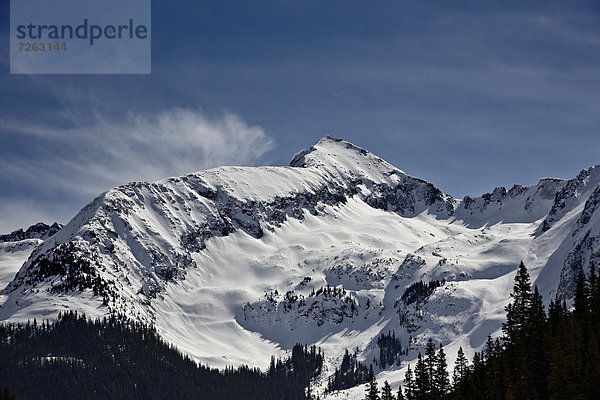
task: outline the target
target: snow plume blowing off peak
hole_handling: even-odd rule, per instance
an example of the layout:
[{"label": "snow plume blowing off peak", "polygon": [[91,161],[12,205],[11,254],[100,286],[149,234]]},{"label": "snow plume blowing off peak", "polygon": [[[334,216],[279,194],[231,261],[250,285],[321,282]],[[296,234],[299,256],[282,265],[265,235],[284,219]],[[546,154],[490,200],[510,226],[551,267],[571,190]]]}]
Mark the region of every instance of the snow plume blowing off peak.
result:
[{"label": "snow plume blowing off peak", "polygon": [[[346,141],[327,136],[294,156],[289,167],[221,167],[150,183],[138,182],[122,185],[101,194],[55,234],[39,244],[0,295],[0,320],[20,321],[55,317],[59,310],[76,309],[91,315],[120,314],[155,326],[161,335],[185,353],[213,366],[248,364],[265,368],[271,355],[281,355],[296,343],[317,344],[326,352],[325,371],[334,371],[344,356],[344,349],[354,349],[358,360],[376,365],[375,372],[397,386],[402,380],[407,362],[411,362],[429,337],[445,344],[450,363],[460,346],[469,357],[483,346],[486,336],[499,334],[516,267],[522,259],[547,302],[556,297],[571,298],[574,272],[600,259],[600,182],[597,168],[585,170],[572,180],[542,179],[537,185],[499,188],[480,196],[458,200],[441,192],[433,184],[411,176],[373,154]],[[402,359],[392,365],[380,363],[380,335],[392,331],[402,343]],[[363,389],[349,389],[349,398],[361,398]],[[326,385],[326,376],[314,385]]]}]

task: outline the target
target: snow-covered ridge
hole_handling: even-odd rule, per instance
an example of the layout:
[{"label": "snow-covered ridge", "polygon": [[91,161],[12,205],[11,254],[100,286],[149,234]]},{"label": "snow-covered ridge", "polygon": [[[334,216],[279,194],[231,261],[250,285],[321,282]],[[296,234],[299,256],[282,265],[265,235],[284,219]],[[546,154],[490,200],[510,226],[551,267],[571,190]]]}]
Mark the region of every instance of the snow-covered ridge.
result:
[{"label": "snow-covered ridge", "polygon": [[549,230],[555,222],[559,220],[588,197],[600,183],[600,166],[595,166],[581,171],[577,177],[566,182],[563,188],[556,194],[553,206],[544,222],[542,226],[543,231]]},{"label": "snow-covered ridge", "polygon": [[[325,137],[307,150],[297,153],[288,167],[222,167],[151,183],[134,182],[106,191],[81,210],[66,226],[38,246],[0,296],[0,321],[51,317],[64,308],[79,309],[91,315],[118,313],[156,325],[160,333],[183,351],[214,366],[245,363],[265,367],[271,354],[280,354],[297,342],[320,345],[327,353],[326,371],[331,371],[346,349],[359,348],[359,359],[371,363],[378,355],[376,336],[391,329],[409,348],[408,361],[429,335],[448,346],[449,362],[460,345],[468,354],[483,345],[486,336],[499,331],[517,263],[523,259],[547,302],[554,296],[570,297],[573,273],[600,256],[600,167],[585,170],[572,180],[546,178],[534,185],[499,188],[478,197],[452,198],[424,180],[409,175],[366,150],[339,139]],[[420,302],[406,304],[401,299],[408,288],[420,282],[444,281]],[[403,366],[378,370],[379,375],[393,383],[401,380]]]},{"label": "snow-covered ridge", "polygon": [[555,204],[555,196],[562,191],[567,183],[564,179],[544,178],[535,185],[529,186],[515,185],[507,191],[504,187],[497,187],[491,192],[476,198],[466,196],[457,208],[456,217],[473,226],[481,226],[485,224],[493,224],[501,222],[510,223],[530,223],[546,216]]},{"label": "snow-covered ridge", "polygon": [[16,230],[8,234],[4,234],[0,235],[0,242],[14,242],[31,239],[37,239],[44,240],[55,234],[57,232],[64,226],[55,222],[51,225],[40,222],[31,226],[25,230],[21,229]]},{"label": "snow-covered ridge", "polygon": [[[112,311],[129,309],[132,301],[136,302],[139,293],[153,299],[167,282],[183,278],[187,269],[196,266],[189,254],[205,249],[207,240],[241,231],[259,240],[266,230],[271,232],[289,218],[303,219],[306,212],[319,216],[324,206],[344,204],[351,197],[358,196],[372,207],[395,212],[404,216],[414,216],[427,210],[435,215],[448,216],[454,212],[454,200],[423,180],[411,177],[363,149],[341,140],[327,137],[293,160],[292,167],[264,167],[260,168],[224,167],[152,183],[132,183],[115,188],[103,194],[86,207],[56,236],[37,249],[5,292],[10,293],[46,280],[56,290],[54,279],[60,280],[85,279],[84,288],[94,290],[96,279],[101,287],[116,285],[129,286],[114,291],[123,297]],[[96,265],[90,271],[102,269],[104,273],[83,278],[71,276],[80,273],[73,267],[63,275],[61,268],[47,268],[46,264],[64,264],[65,244],[71,245],[84,263],[78,267],[88,269],[87,264]],[[137,275],[135,280],[119,281],[122,266]]]}]

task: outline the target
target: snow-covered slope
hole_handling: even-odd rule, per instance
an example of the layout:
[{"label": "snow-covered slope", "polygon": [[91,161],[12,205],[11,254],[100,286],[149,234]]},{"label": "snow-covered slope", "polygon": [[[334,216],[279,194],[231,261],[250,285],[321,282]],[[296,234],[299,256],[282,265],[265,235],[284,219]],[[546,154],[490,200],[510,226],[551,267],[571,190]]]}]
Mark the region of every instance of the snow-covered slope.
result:
[{"label": "snow-covered slope", "polygon": [[10,283],[20,268],[30,255],[34,248],[43,242],[39,239],[23,239],[25,240],[6,242],[0,242],[0,287],[4,288]]},{"label": "snow-covered slope", "polygon": [[[6,287],[12,280],[20,268],[30,255],[32,251],[44,241],[62,228],[62,225],[55,223],[51,225],[47,225],[43,223],[38,223],[31,226],[26,230],[20,229],[8,234],[0,235],[0,288]],[[0,305],[3,301],[3,297],[0,297]]]},{"label": "snow-covered slope", "polygon": [[[321,345],[328,359],[321,384],[339,363],[345,349],[359,349],[359,359],[371,363],[378,354],[376,335],[393,330],[411,350],[401,365],[378,371],[378,377],[399,384],[406,366],[429,336],[445,344],[451,363],[459,345],[469,354],[482,346],[487,335],[499,332],[518,261],[524,260],[547,301],[555,295],[570,297],[573,272],[600,254],[600,167],[586,170],[573,180],[543,179],[536,185],[499,188],[478,198],[453,199],[428,182],[410,176],[367,151],[342,140],[326,137],[309,149],[295,155],[289,167],[224,167],[151,183],[130,183],[105,192],[88,205],[66,226],[35,249],[3,293],[0,320],[51,317],[64,308],[83,310],[90,316],[116,312],[155,325],[164,337],[187,353],[214,366],[245,363],[265,367],[271,355],[283,353],[297,342]],[[445,280],[424,302],[411,303],[401,300],[408,287],[420,281]],[[362,396],[362,388],[346,392],[350,396]]]}]

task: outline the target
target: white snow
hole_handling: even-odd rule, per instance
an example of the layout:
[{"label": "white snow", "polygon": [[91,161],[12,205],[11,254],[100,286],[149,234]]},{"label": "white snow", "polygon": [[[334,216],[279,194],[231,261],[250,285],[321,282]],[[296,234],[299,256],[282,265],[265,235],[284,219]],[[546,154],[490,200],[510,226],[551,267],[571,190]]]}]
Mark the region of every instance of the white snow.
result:
[{"label": "white snow", "polygon": [[[29,239],[15,242],[0,242],[0,290],[8,285],[8,284],[14,277],[31,253],[42,241],[38,239]],[[6,296],[0,294],[0,305],[3,303]]]}]

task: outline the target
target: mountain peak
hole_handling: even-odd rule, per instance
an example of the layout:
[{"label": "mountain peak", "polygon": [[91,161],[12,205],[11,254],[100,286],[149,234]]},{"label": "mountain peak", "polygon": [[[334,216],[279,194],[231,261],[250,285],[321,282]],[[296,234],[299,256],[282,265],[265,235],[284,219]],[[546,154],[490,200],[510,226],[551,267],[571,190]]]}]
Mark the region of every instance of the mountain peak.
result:
[{"label": "mountain peak", "polygon": [[348,141],[331,136],[325,136],[307,150],[303,150],[295,154],[290,164],[291,167],[308,168],[314,168],[323,169],[333,175],[338,175],[342,174],[348,176],[363,177],[377,183],[388,182],[399,176],[406,176],[405,172],[397,168],[381,158],[366,150]]},{"label": "mountain peak", "polygon": [[295,154],[290,162],[290,166],[295,167],[301,167],[314,166],[320,164],[315,160],[321,158],[329,153],[341,150],[344,152],[358,152],[366,155],[368,151],[340,138],[327,135],[320,139],[312,146],[308,149],[304,149]]},{"label": "mountain peak", "polygon": [[323,137],[316,143],[319,144],[317,143],[339,142],[343,142],[350,143],[341,138],[335,137],[331,135],[327,135]]}]

